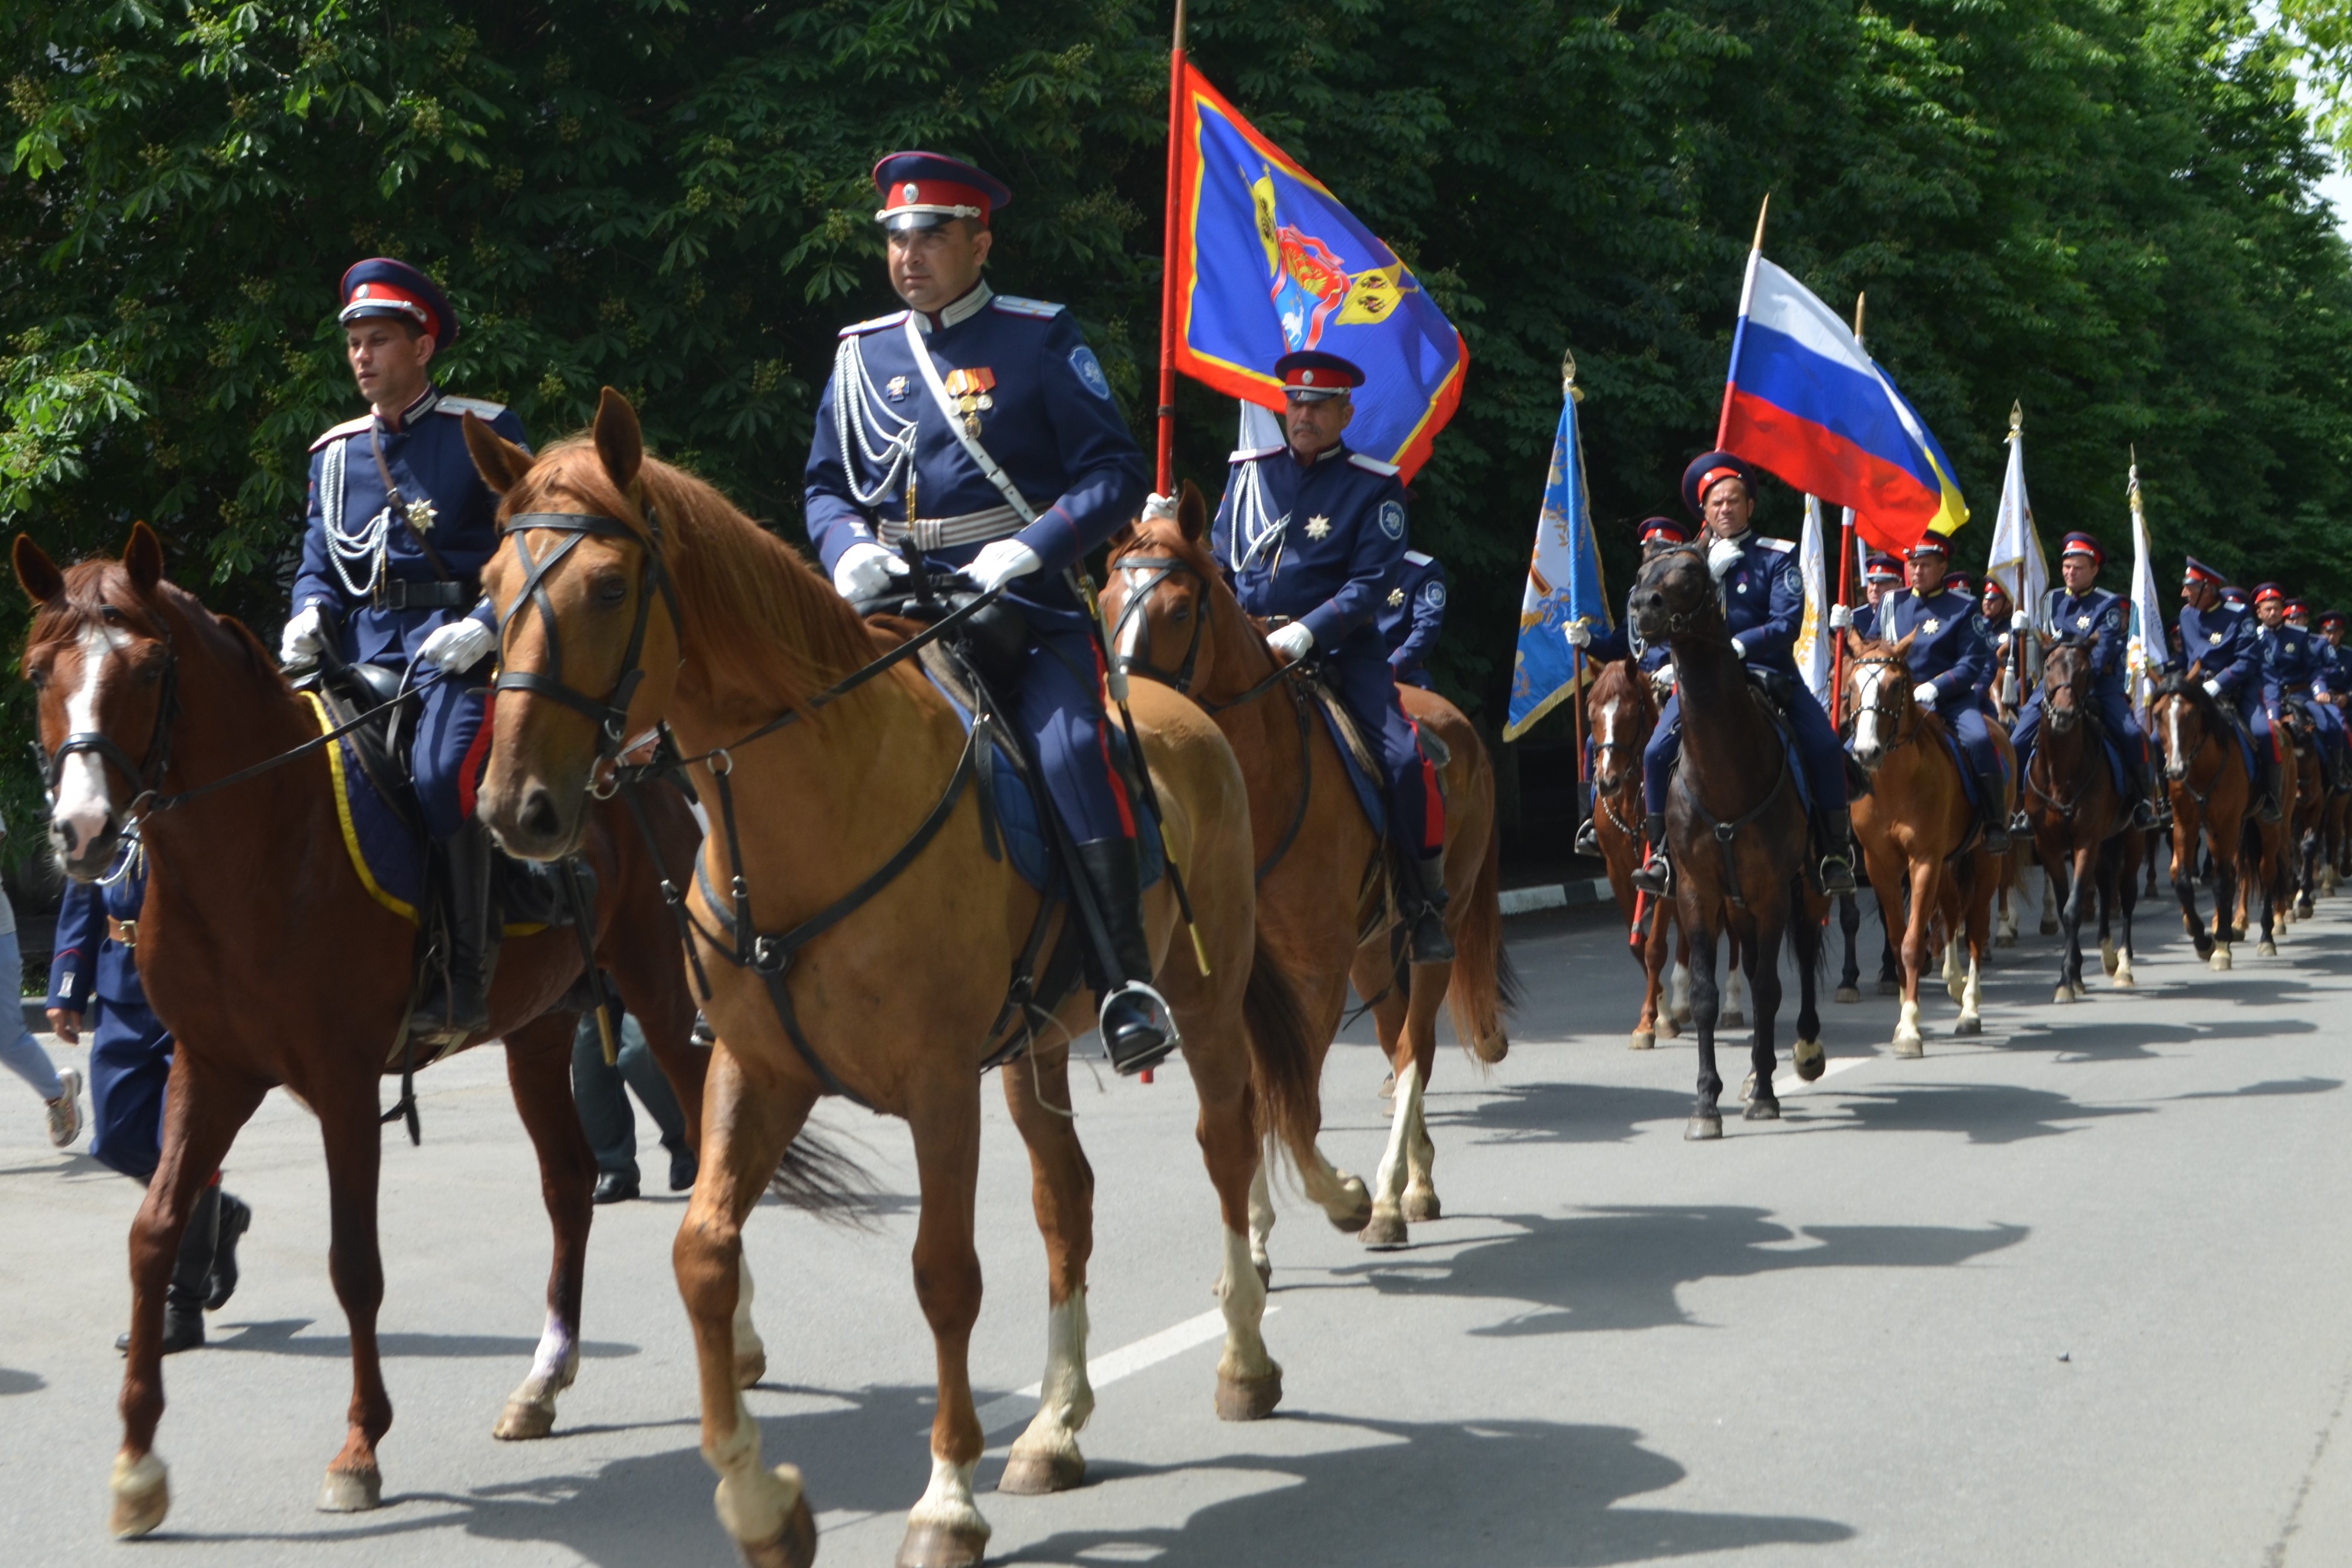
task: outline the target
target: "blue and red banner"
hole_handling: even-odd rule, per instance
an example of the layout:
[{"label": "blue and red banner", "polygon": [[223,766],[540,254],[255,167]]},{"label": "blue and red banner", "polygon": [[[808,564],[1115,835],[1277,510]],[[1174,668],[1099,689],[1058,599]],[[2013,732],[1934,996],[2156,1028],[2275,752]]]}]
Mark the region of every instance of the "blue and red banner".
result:
[{"label": "blue and red banner", "polygon": [[1843,321],[1790,274],[1762,257],[1759,250],[1750,254],[1717,444],[1767,469],[1800,490],[1854,510],[1861,536],[1879,549],[1902,554],[1930,531],[1948,536],[1969,517],[1947,456],[1917,415]]},{"label": "blue and red banner", "polygon": [[1286,352],[1316,348],[1350,360],[1367,374],[1347,436],[1349,447],[1399,465],[1408,481],[1427,459],[1434,437],[1458,406],[1468,354],[1463,339],[1402,262],[1308,172],[1256,130],[1197,74],[1186,69],[1179,106],[1178,230],[1172,246],[1177,318],[1175,364],[1188,375],[1235,397],[1279,411],[1286,399],[1273,362]]}]

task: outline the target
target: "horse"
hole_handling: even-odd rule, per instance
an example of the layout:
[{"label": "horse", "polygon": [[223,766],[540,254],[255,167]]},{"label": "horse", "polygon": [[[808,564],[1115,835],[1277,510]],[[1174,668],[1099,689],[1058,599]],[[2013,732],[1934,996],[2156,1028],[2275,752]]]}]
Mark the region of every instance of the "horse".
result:
[{"label": "horse", "polygon": [[[2150,707],[2150,727],[2156,738],[2175,822],[2171,859],[2172,883],[2196,953],[2216,972],[2231,969],[2232,916],[2242,873],[2262,894],[2262,940],[2272,947],[2285,830],[2279,821],[2262,822],[2252,810],[2253,786],[2233,727],[2192,672],[2189,679],[2171,674],[2159,684]],[[2198,912],[2195,872],[2200,848],[2210,868],[2215,907],[2210,933]]]},{"label": "horse", "polygon": [[[1499,1062],[1508,1048],[1502,1019],[1516,988],[1502,942],[1493,768],[1484,743],[1461,710],[1435,693],[1405,685],[1398,692],[1419,731],[1443,742],[1448,925],[1458,952],[1451,965],[1401,964],[1395,944],[1403,934],[1388,894],[1382,839],[1356,800],[1337,746],[1299,679],[1291,679],[1238,601],[1205,542],[1208,511],[1199,489],[1184,486],[1175,518],[1144,518],[1111,540],[1103,604],[1118,667],[1194,699],[1230,741],[1249,789],[1260,930],[1302,992],[1318,1077],[1344,1013],[1349,983],[1368,999],[1394,1081],[1390,1136],[1362,1218],[1362,1186],[1314,1162],[1302,1165],[1308,1194],[1339,1229],[1355,1228],[1369,1247],[1403,1246],[1410,1224],[1440,1218],[1423,1101],[1435,1058],[1437,1009],[1449,1001],[1458,1039],[1478,1061]],[[1261,1270],[1273,1208],[1261,1191],[1251,1237]]]},{"label": "horse", "polygon": [[[2089,650],[2043,636],[2043,721],[2023,779],[2021,792],[2042,863],[2052,879],[2053,902],[2065,934],[2054,1002],[2068,1003],[2084,997],[2081,928],[2086,888],[2097,900],[2103,964],[2119,988],[2132,988],[2130,921],[2137,893],[2141,834],[2128,826],[2127,806],[2116,790],[2095,725]],[[2119,950],[2109,939],[2110,911],[2120,905],[2124,940]]]},{"label": "horse", "polygon": [[[816,1530],[796,1468],[766,1469],[732,1369],[742,1223],[820,1095],[836,1092],[909,1123],[920,1186],[914,1290],[934,1335],[938,1386],[929,1486],[911,1511],[898,1561],[932,1567],[978,1563],[990,1532],[971,1490],[983,1446],[966,1358],[982,1289],[973,1234],[982,1074],[1002,1063],[1007,1105],[1028,1148],[1050,1279],[1046,1396],[1007,1466],[1010,1490],[1063,1490],[1084,1477],[1076,1433],[1087,1418],[1086,1266],[1092,1244],[1092,1177],[1068,1111],[1068,1040],[1095,1019],[1084,982],[1007,986],[1051,946],[1062,917],[1003,852],[979,778],[993,718],[968,734],[956,708],[911,656],[933,632],[866,622],[800,555],[688,472],[647,456],[632,405],[606,388],[589,432],[531,455],[467,416],[468,449],[499,501],[502,541],[483,579],[501,615],[502,664],[478,810],[509,852],[545,860],[570,852],[626,737],[666,725],[714,816],[687,907],[713,1044],[699,1176],[673,1256],[697,1350],[703,1456],[717,1472],[719,1521],[753,1563],[807,1563]],[[1249,1203],[1265,1137],[1307,1165],[1318,1113],[1310,1055],[1295,995],[1255,933],[1249,803],[1238,764],[1215,726],[1177,694],[1145,686],[1135,704],[1143,774],[1159,803],[1170,867],[1145,897],[1159,988],[1171,1004],[1201,1106],[1197,1132],[1222,1216],[1223,1342],[1215,1406],[1225,1419],[1260,1419],[1279,1403],[1282,1375],[1259,1331],[1266,1292],[1249,1253]],[[1192,941],[1176,936],[1184,894]]]},{"label": "horse", "polygon": [[2294,846],[2293,919],[2308,919],[2313,914],[2329,790],[2326,764],[2315,729],[2298,715],[2289,721],[2295,759],[2296,796],[2291,820]]},{"label": "horse", "polygon": [[1793,945],[1801,993],[1792,1060],[1800,1079],[1814,1082],[1826,1068],[1815,992],[1827,903],[1807,880],[1808,825],[1782,733],[1730,643],[1716,584],[1698,551],[1685,548],[1663,551],[1643,565],[1631,602],[1635,628],[1646,641],[1671,643],[1683,712],[1682,752],[1665,810],[1677,911],[1692,942],[1694,1012],[1699,1056],[1697,1092],[1685,1138],[1701,1141],[1723,1136],[1714,1040],[1718,1019],[1714,941],[1718,928],[1736,933],[1755,1008],[1752,1082],[1744,1114],[1748,1121],[1779,1119],[1781,1108],[1772,1088],[1775,1028],[1782,990],[1778,960],[1784,933]]},{"label": "horse", "polygon": [[[353,1381],[345,1444],[328,1468],[318,1505],[331,1511],[373,1509],[383,1495],[378,1448],[393,1422],[375,1332],[383,1283],[377,1228],[381,1077],[403,1072],[415,927],[372,895],[346,853],[329,755],[319,749],[270,767],[319,739],[321,724],[249,630],[166,580],[163,545],[144,523],[134,525],[122,556],[60,568],[26,535],[15,540],[14,567],[35,611],[21,667],[37,695],[40,741],[55,760],[52,830],[68,873],[86,882],[102,873],[134,825],[150,869],[135,946],[144,988],[175,1038],[161,1160],[129,1236],[132,1306],[109,1528],[124,1538],[152,1532],[169,1512],[168,1471],[153,1444],[164,1405],[160,1353],[165,1286],[194,1200],[268,1089],[282,1084],[318,1116],[326,1157],[332,1233],[329,1270],[348,1320]],[[496,971],[490,1027],[469,1042],[503,1038],[513,1097],[537,1155],[554,1241],[545,1325],[530,1373],[507,1401],[493,1435],[516,1439],[545,1436],[579,1365],[583,1267],[596,1166],[573,1103],[569,1073],[583,968],[580,932],[550,929],[507,939]],[[656,853],[616,821],[617,805],[600,809],[580,836],[599,888],[590,937],[695,1124],[703,1096],[705,1058],[689,1044],[695,1007],[668,949],[676,940]],[[683,865],[697,839],[687,802],[666,789],[642,800],[657,853]]]},{"label": "horse", "polygon": [[[1906,656],[1916,632],[1892,643],[1865,638],[1848,628],[1843,679],[1853,758],[1872,779],[1872,789],[1853,803],[1852,820],[1882,914],[1902,909],[1908,892],[1908,914],[1901,948],[1904,995],[1893,1043],[1897,1057],[1924,1054],[1917,989],[1932,946],[1947,953],[1948,977],[1960,1008],[1956,1035],[1980,1034],[1981,966],[1987,951],[1996,867],[1985,851],[1945,721],[1917,705]],[[1969,950],[1965,973],[1953,977],[1961,940]],[[2006,751],[2006,736],[1994,743]],[[2005,818],[2011,802],[1999,802]]]}]

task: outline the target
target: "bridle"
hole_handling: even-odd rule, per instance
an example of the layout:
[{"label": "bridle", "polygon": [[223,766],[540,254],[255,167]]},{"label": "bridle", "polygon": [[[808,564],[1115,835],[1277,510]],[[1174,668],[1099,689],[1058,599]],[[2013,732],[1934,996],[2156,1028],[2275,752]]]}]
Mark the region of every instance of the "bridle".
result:
[{"label": "bridle", "polygon": [[[78,754],[89,754],[121,774],[134,788],[134,800],[122,814],[133,821],[144,813],[170,768],[173,733],[178,716],[176,650],[168,629],[158,619],[152,632],[166,652],[154,722],[142,760],[134,760],[116,740],[100,729],[68,733],[54,751],[41,756],[46,789],[53,799],[68,758]],[[101,603],[101,611],[120,620],[123,612],[116,606]]]},{"label": "bridle", "polygon": [[[1880,756],[1882,763],[1885,756],[1910,742],[1919,731],[1916,725],[1906,733],[1903,721],[1916,707],[1906,695],[1895,706],[1876,699],[1885,695],[1889,684],[1884,677],[1877,682],[1872,703],[1851,702],[1847,728],[1852,728],[1864,712],[1874,714],[1889,722],[1892,738],[1882,743]],[[1898,658],[1889,653],[1854,658],[1847,666],[1849,682],[1864,669],[1876,667],[1898,671],[1907,676],[1907,666]]]},{"label": "bridle", "polygon": [[[1669,612],[1664,620],[1664,633],[1666,637],[1698,638],[1726,643],[1729,641],[1720,587],[1710,580],[1710,590],[1696,608]],[[1697,562],[1702,571],[1706,570],[1705,559],[1696,548],[1684,545],[1661,549],[1643,564],[1642,575],[1646,576],[1654,564],[1685,556]],[[1664,588],[1653,584],[1650,591],[1664,597]]]},{"label": "bridle", "polygon": [[[1196,565],[1179,556],[1123,556],[1109,564],[1123,573],[1143,574],[1141,582],[1131,583],[1128,598],[1112,630],[1111,646],[1122,670],[1168,685],[1180,694],[1190,695],[1202,640],[1210,618],[1211,596]],[[1180,572],[1201,583],[1197,613],[1183,657],[1172,675],[1150,663],[1150,621],[1141,612],[1158,587]],[[1130,619],[1135,619],[1144,655],[1142,660],[1118,652]]]}]

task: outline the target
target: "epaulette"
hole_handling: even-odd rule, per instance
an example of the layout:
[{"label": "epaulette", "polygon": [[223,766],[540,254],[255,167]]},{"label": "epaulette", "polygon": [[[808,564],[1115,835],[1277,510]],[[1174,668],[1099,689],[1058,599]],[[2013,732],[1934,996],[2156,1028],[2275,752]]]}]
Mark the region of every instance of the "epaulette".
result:
[{"label": "epaulette", "polygon": [[310,450],[315,452],[335,440],[362,433],[370,427],[373,417],[370,413],[342,423],[331,427],[316,438],[310,445]]},{"label": "epaulette", "polygon": [[1230,455],[1228,463],[1237,463],[1258,460],[1275,455],[1286,450],[1281,444],[1263,447],[1234,450]]},{"label": "epaulette", "polygon": [[886,316],[873,319],[843,328],[837,336],[845,338],[899,326],[906,320],[908,312],[903,309]]},{"label": "epaulette", "polygon": [[1061,304],[1018,297],[996,295],[990,300],[992,308],[1011,314],[1039,319],[1049,319],[1063,312],[1067,308]]},{"label": "epaulette", "polygon": [[1398,465],[1384,462],[1359,452],[1350,451],[1348,455],[1349,462],[1355,466],[1383,476],[1393,476],[1401,473]]},{"label": "epaulette", "polygon": [[1416,566],[1424,566],[1433,564],[1435,559],[1425,553],[1412,549],[1407,549],[1404,558],[1408,562]]},{"label": "epaulette", "polygon": [[508,412],[507,405],[488,400],[444,394],[438,402],[436,411],[455,416],[469,412],[485,422],[493,420]]},{"label": "epaulette", "polygon": [[1794,549],[1795,542],[1789,539],[1768,536],[1759,536],[1754,542],[1758,547],[1769,549],[1777,553],[1788,553]]}]

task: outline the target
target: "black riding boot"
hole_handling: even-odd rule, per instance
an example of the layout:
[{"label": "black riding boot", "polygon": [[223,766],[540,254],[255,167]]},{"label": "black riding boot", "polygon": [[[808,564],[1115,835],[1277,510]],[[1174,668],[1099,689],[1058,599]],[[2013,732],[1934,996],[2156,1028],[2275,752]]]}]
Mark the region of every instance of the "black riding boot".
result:
[{"label": "black riding boot", "polygon": [[[217,1185],[204,1187],[195,1200],[168,1281],[164,1307],[162,1354],[166,1355],[202,1346],[206,1342],[203,1315],[212,1289],[211,1279],[216,1249],[221,1194]],[[127,1331],[115,1341],[117,1351],[127,1354],[131,1338]]]},{"label": "black riding boot", "polygon": [[1996,856],[2009,853],[2011,847],[2010,820],[2003,805],[2002,780],[1996,773],[1979,776],[1979,781],[1981,799],[1980,818],[1985,851]]},{"label": "black riding boot", "polygon": [[1830,896],[1852,894],[1857,891],[1854,848],[1849,810],[1841,807],[1822,812],[1821,878],[1823,894]]},{"label": "black riding boot", "polygon": [[1410,947],[1412,960],[1416,963],[1452,962],[1456,952],[1445,922],[1448,896],[1444,879],[1443,853],[1408,859],[1411,903],[1404,914],[1411,928]]},{"label": "black riding boot", "polygon": [[253,1218],[250,1207],[234,1195],[217,1189],[219,1205],[215,1244],[210,1272],[205,1309],[217,1312],[233,1295],[240,1280],[236,1252],[238,1242],[249,1228]]},{"label": "black riding boot", "polygon": [[1596,819],[1589,815],[1580,823],[1574,842],[1574,852],[1579,855],[1597,859],[1601,858],[1602,852],[1597,836]]},{"label": "black riding boot", "polygon": [[1648,857],[1629,879],[1635,888],[1656,898],[1664,898],[1672,887],[1672,873],[1667,853],[1665,818],[1662,812],[1652,811],[1645,816],[1644,831],[1649,846]]},{"label": "black riding boot", "polygon": [[1114,838],[1078,844],[1076,853],[1113,950],[1100,957],[1112,972],[1106,975],[1097,1025],[1112,1064],[1118,1074],[1130,1074],[1155,1066],[1181,1043],[1165,1001],[1152,987],[1153,968],[1141,915],[1139,856],[1133,840]]},{"label": "black riding boot", "polygon": [[419,1014],[419,1024],[430,1032],[460,1035],[477,1032],[488,1026],[488,995],[491,963],[489,887],[496,850],[485,826],[471,821],[443,844],[446,874],[444,892],[448,943],[446,990],[431,997]]},{"label": "black riding boot", "polygon": [[2126,747],[2125,765],[2127,789],[2131,800],[2131,826],[2145,830],[2158,826],[2158,813],[2153,799],[2151,785],[2144,758],[2134,756]]}]

